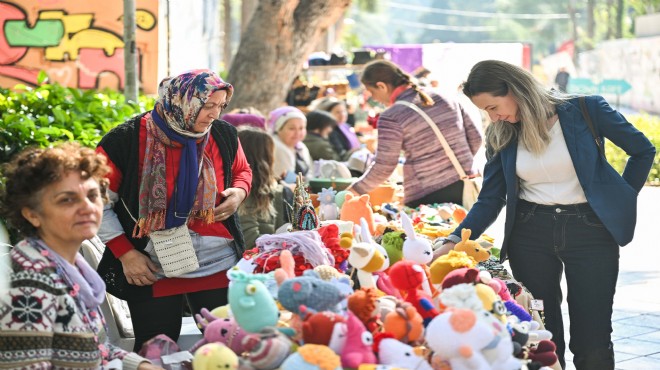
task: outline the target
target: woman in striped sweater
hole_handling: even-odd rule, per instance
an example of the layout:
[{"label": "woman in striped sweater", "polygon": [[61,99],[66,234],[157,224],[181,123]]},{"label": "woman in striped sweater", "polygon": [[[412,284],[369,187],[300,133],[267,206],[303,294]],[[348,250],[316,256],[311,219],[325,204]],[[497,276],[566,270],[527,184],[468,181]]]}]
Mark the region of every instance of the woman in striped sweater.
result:
[{"label": "woman in striped sweater", "polygon": [[405,158],[403,167],[404,179],[404,203],[410,207],[416,207],[422,204],[449,202],[460,204],[462,200],[463,183],[431,127],[424,118],[409,107],[395,103],[400,100],[418,105],[430,117],[440,130],[466,173],[471,175],[474,156],[482,144],[482,133],[458,102],[437,94],[420,90],[411,80],[409,75],[404,72],[394,63],[384,60],[376,60],[366,66],[361,78],[362,82],[375,100],[389,106],[380,116],[378,122],[378,147],[374,163],[349,189],[355,193],[360,194],[368,193],[386,180],[392,174],[398,163],[402,151]]}]

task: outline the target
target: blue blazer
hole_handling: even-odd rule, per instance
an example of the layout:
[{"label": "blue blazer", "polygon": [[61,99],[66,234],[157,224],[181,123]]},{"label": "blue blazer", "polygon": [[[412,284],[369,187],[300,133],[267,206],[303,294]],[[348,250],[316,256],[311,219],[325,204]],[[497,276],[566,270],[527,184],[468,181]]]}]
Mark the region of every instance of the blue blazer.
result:
[{"label": "blue blazer", "polygon": [[[649,140],[600,96],[587,96],[586,103],[589,114],[599,136],[606,138],[626,152],[630,157],[621,176],[600,153],[579,106],[578,98],[573,98],[556,107],[563,134],[579,181],[589,204],[619,245],[624,246],[632,240],[636,223],[637,203],[637,196],[644,184],[652,166],[656,150]],[[484,169],[484,179],[482,189],[477,201],[464,220],[452,234],[460,238],[461,229],[468,228],[472,230],[472,238],[477,238],[496,220],[502,208],[506,203],[505,230],[501,253],[501,262],[506,259],[509,238],[515,225],[515,214],[519,193],[518,178],[516,174],[517,140],[513,140],[509,144],[489,160]]]}]

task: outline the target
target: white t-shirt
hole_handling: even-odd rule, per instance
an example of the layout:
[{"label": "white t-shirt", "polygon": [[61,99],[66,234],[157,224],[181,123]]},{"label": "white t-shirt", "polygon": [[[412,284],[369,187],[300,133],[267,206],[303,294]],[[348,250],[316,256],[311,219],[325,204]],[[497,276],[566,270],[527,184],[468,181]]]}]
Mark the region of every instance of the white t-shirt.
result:
[{"label": "white t-shirt", "polygon": [[527,151],[520,142],[517,149],[516,173],[520,179],[520,198],[534,203],[546,205],[586,203],[586,198],[584,192],[578,180],[572,160],[568,151],[559,120],[557,120],[550,130],[550,142],[544,153],[536,155]]}]

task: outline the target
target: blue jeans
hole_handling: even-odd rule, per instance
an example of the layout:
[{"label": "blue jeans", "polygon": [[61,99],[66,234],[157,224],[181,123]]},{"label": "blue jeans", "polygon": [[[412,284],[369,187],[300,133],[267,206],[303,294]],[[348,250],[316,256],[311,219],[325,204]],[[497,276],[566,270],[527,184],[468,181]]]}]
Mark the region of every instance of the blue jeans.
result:
[{"label": "blue jeans", "polygon": [[577,369],[614,369],[614,357],[611,339],[612,326],[611,321],[613,301],[619,269],[619,247],[588,204],[544,206],[520,199],[516,212],[516,218],[508,250],[513,277],[527,287],[536,299],[543,299],[546,330],[552,331],[561,365],[565,368],[564,352],[565,346],[561,305],[563,298],[560,283],[564,270],[566,274],[567,295],[570,323],[570,349],[574,355],[574,363]]}]

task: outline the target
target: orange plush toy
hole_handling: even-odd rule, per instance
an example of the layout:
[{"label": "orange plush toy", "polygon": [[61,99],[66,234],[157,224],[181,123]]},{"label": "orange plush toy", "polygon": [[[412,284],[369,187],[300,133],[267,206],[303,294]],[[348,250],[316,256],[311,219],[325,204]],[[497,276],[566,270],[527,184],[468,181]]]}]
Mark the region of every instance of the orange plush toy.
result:
[{"label": "orange plush toy", "polygon": [[375,232],[374,217],[373,211],[369,202],[370,197],[367,193],[360,196],[356,196],[351,193],[346,193],[345,200],[342,206],[340,214],[340,220],[347,221],[351,221],[356,225],[360,225],[360,218],[364,218],[369,226],[369,231],[372,236]]},{"label": "orange plush toy", "polygon": [[348,307],[362,322],[370,333],[375,333],[379,329],[378,316],[376,309],[376,301],[379,296],[375,288],[362,288],[357,290],[348,297]]}]

